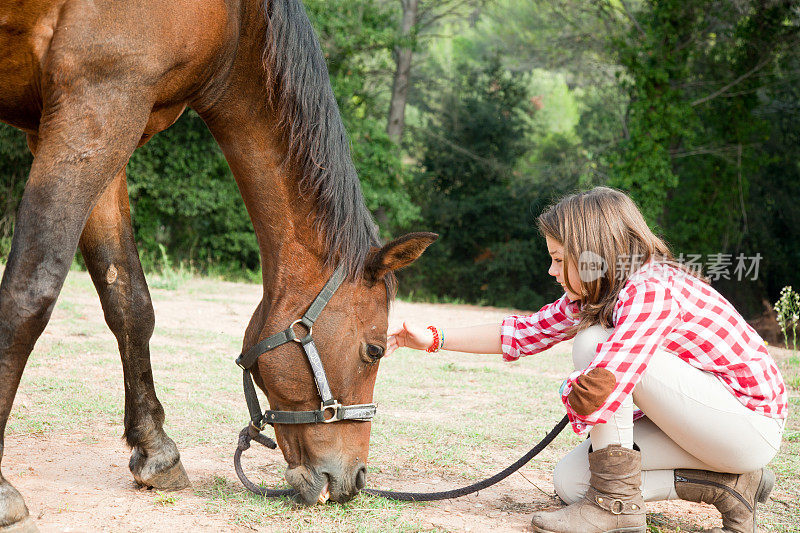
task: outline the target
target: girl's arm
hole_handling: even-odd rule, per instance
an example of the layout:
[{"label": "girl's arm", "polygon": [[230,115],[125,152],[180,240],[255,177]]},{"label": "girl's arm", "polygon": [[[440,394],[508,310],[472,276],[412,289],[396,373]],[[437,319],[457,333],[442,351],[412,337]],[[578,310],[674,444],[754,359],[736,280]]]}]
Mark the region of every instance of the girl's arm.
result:
[{"label": "girl's arm", "polygon": [[[470,327],[441,328],[443,339],[442,349],[461,352],[487,354],[502,354],[500,332],[500,324],[484,324]],[[386,355],[390,354],[399,347],[407,347],[420,350],[428,349],[433,343],[433,333],[425,326],[404,322],[400,327],[388,330]]]},{"label": "girl's arm", "polygon": [[[554,344],[572,337],[574,333],[572,329],[578,322],[579,303],[570,300],[566,293],[561,298],[529,316],[508,316],[499,324],[486,324],[477,326],[445,328],[443,332],[444,341],[442,349],[463,352],[485,354],[503,354],[504,360],[513,361],[522,356],[540,352]],[[406,347],[423,350],[433,345],[433,334],[426,326],[404,323],[400,327],[388,330],[386,355],[390,354],[399,347]]]}]

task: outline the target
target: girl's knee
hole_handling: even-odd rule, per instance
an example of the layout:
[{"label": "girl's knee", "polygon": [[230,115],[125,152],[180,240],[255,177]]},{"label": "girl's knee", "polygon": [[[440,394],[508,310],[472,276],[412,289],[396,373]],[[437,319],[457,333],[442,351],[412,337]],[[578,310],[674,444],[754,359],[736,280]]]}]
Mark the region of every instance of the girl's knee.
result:
[{"label": "girl's knee", "polygon": [[603,342],[609,337],[613,330],[604,328],[598,324],[589,327],[577,333],[573,341],[573,350],[572,348],[573,361],[576,369],[583,369],[587,367],[595,357],[598,343]]}]

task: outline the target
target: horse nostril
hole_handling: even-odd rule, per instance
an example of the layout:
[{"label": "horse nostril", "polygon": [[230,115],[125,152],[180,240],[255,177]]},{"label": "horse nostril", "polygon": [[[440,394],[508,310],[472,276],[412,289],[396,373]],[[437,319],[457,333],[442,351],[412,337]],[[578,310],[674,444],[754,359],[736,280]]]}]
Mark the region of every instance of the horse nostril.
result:
[{"label": "horse nostril", "polygon": [[357,490],[363,489],[366,485],[367,470],[364,465],[357,470],[355,482]]}]

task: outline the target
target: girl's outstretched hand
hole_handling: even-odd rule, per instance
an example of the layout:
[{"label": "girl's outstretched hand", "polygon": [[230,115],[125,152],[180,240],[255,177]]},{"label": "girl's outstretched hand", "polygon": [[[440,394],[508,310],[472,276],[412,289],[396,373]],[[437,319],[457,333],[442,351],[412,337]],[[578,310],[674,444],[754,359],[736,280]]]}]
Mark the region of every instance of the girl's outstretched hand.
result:
[{"label": "girl's outstretched hand", "polygon": [[406,347],[421,350],[425,350],[433,344],[433,333],[427,327],[403,322],[402,326],[394,328],[390,328],[387,334],[387,347],[385,357],[394,352],[397,348]]}]

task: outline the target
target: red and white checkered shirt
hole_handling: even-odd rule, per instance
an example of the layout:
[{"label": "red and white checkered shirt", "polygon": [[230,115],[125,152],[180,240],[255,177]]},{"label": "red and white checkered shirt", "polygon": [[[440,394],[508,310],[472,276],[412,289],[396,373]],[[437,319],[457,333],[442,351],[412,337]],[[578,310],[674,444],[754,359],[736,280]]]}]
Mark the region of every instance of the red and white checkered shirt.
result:
[{"label": "red and white checkered shirt", "polygon": [[[649,262],[633,274],[620,292],[613,313],[614,330],[606,341],[598,344],[595,358],[587,368],[569,375],[562,390],[562,399],[575,432],[584,435],[593,425],[607,422],[635,387],[657,347],[671,352],[698,369],[714,374],[742,404],[756,412],[772,418],[785,419],[787,415],[787,392],[782,376],[760,337],[727,300],[708,284],[670,265]],[[569,328],[578,323],[579,303],[570,301],[566,295],[529,316],[508,316],[501,325],[501,339],[504,360],[510,361],[542,351],[556,343],[571,338]],[[598,367],[612,372],[616,378],[616,385],[602,406],[588,416],[579,416],[570,406],[567,398],[578,376]]]}]

